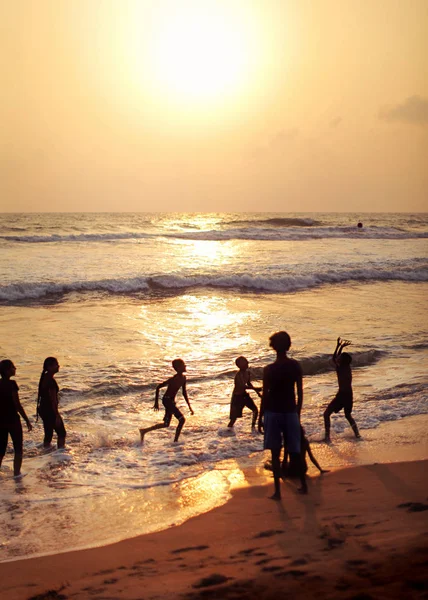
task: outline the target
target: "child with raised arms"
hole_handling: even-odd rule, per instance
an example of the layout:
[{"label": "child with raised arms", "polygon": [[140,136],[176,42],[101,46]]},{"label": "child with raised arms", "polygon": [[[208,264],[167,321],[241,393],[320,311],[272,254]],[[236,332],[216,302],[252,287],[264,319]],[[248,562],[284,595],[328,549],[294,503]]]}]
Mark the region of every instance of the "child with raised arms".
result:
[{"label": "child with raised arms", "polygon": [[347,346],[351,345],[351,341],[342,339],[338,337],[336,347],[332,359],[335,365],[339,389],[334,399],[329,404],[323,414],[325,426],[325,437],[323,441],[330,442],[330,417],[333,412],[338,414],[343,408],[345,417],[350,424],[356,438],[361,437],[356,423],[352,416],[353,402],[352,375],[351,365],[352,361],[351,354],[342,351]]}]

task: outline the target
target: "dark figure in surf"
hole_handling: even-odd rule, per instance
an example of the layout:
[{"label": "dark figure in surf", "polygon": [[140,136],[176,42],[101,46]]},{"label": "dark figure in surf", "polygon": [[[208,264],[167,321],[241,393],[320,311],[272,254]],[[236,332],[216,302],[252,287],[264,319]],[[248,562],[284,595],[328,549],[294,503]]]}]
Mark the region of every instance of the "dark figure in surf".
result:
[{"label": "dark figure in surf", "polygon": [[261,388],[255,388],[250,380],[249,362],[245,357],[241,356],[236,359],[235,363],[239,370],[236,374],[234,380],[234,387],[231,400],[230,409],[230,420],[228,426],[231,429],[234,425],[237,418],[242,418],[242,412],[244,407],[248,408],[253,412],[252,423],[252,429],[255,428],[259,411],[254,401],[248,393],[247,389],[253,389],[260,397],[260,393]]},{"label": "dark figure in surf", "polygon": [[47,357],[44,362],[38,388],[37,413],[41,418],[44,426],[44,440],[43,442],[44,448],[49,448],[55,431],[57,435],[57,448],[64,448],[65,444],[66,432],[63,420],[59,413],[59,388],[54,376],[59,370],[60,366],[57,359],[53,357]]},{"label": "dark figure in surf", "polygon": [[11,360],[5,359],[0,362],[0,373],[1,377],[0,382],[0,466],[5,455],[9,436],[11,437],[14,449],[14,459],[13,464],[15,477],[21,476],[21,469],[23,454],[23,435],[20,414],[26,423],[29,432],[32,430],[32,426],[20,402],[18,392],[19,388],[15,380],[10,379],[16,374],[16,368]]},{"label": "dark figure in surf", "polygon": [[167,387],[166,391],[162,399],[162,402],[165,409],[164,417],[162,422],[149,427],[140,429],[141,442],[143,442],[145,434],[154,430],[169,427],[173,415],[178,421],[174,441],[177,442],[181,431],[185,422],[185,418],[175,403],[175,399],[177,392],[181,389],[192,416],[194,413],[189,401],[186,388],[186,365],[182,359],[175,359],[172,364],[176,374],[157,386],[156,391],[154,408],[155,412],[159,410],[159,394],[162,387]]},{"label": "dark figure in surf", "polygon": [[[307,473],[308,467],[306,456],[307,454],[311,461],[321,474],[329,472],[330,470],[322,469],[314,456],[310,446],[309,440],[307,439],[304,428],[301,425],[301,459],[303,463],[304,472]],[[300,464],[291,458],[289,460],[289,454],[287,448],[284,446],[284,455],[281,467],[283,476],[292,478],[295,477],[299,477],[300,473]]]},{"label": "dark figure in surf", "polygon": [[[259,431],[264,430],[264,448],[271,451],[275,491],[272,499],[281,500],[280,480],[281,476],[280,454],[282,445],[282,438],[290,454],[299,466],[299,475],[301,483],[300,493],[307,493],[307,487],[301,452],[301,440],[300,417],[303,401],[303,391],[302,370],[300,365],[296,360],[288,358],[287,353],[291,345],[291,339],[287,332],[283,331],[273,334],[270,338],[270,346],[276,351],[277,357],[275,362],[265,367],[263,374],[263,389],[259,420]],[[295,390],[297,390],[297,403],[296,405]]]},{"label": "dark figure in surf", "polygon": [[352,373],[351,366],[352,358],[350,354],[342,350],[352,343],[348,340],[342,340],[339,336],[337,343],[332,359],[335,364],[339,388],[335,397],[330,403],[324,412],[325,434],[325,441],[330,443],[330,417],[333,412],[338,413],[343,409],[346,418],[351,426],[356,438],[361,437],[356,423],[352,416],[353,401],[352,378]]}]

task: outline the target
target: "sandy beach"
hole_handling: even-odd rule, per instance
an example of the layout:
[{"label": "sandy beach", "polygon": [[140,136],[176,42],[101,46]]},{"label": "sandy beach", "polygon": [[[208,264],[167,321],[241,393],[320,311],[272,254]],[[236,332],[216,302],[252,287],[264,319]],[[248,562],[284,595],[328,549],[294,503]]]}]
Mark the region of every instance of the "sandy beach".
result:
[{"label": "sandy beach", "polygon": [[0,564],[0,595],[9,600],[89,598],[100,600],[154,598],[276,598],[287,593],[293,598],[351,598],[360,600],[374,598],[426,598],[428,593],[428,492],[426,482],[427,460],[389,464],[376,464],[341,470],[309,478],[309,496],[298,496],[294,482],[284,482],[282,502],[268,500],[272,484],[237,489],[228,503],[205,514],[196,517],[177,527],[98,548]]}]

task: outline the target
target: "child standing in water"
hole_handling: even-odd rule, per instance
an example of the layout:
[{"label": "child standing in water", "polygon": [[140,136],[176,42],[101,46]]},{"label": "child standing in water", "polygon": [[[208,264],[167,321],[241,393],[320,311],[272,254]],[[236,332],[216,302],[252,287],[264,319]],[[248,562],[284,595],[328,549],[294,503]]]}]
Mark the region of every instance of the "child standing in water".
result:
[{"label": "child standing in water", "polygon": [[342,340],[339,336],[337,343],[332,359],[335,364],[339,388],[335,397],[330,403],[324,413],[325,433],[325,441],[330,443],[330,416],[333,412],[337,413],[344,409],[345,418],[347,419],[351,426],[356,438],[361,437],[356,423],[351,414],[353,406],[352,373],[351,368],[352,356],[342,349],[352,344],[350,340]]},{"label": "child standing in water", "polygon": [[307,485],[301,453],[301,437],[300,418],[303,402],[303,389],[302,370],[300,364],[287,356],[291,343],[291,339],[288,333],[281,330],[270,337],[270,345],[276,352],[276,361],[266,366],[263,373],[263,388],[258,427],[260,432],[264,432],[264,449],[271,449],[272,465],[275,491],[271,499],[279,501],[281,497],[280,483],[281,475],[280,454],[282,445],[286,446],[291,458],[298,464],[301,484],[300,493],[307,494]]},{"label": "child standing in water", "polygon": [[59,388],[54,376],[58,372],[60,367],[57,359],[53,357],[47,357],[44,362],[42,373],[39,381],[37,407],[37,414],[42,418],[44,429],[44,448],[50,448],[54,430],[57,435],[57,448],[64,448],[65,444],[66,432],[63,420],[59,413]]},{"label": "child standing in water", "polygon": [[20,402],[18,394],[19,388],[15,380],[10,379],[16,374],[16,368],[11,360],[5,359],[0,362],[0,373],[1,377],[0,382],[0,467],[5,454],[8,441],[8,436],[10,433],[14,449],[14,476],[18,478],[21,474],[21,469],[23,454],[23,435],[21,421],[18,415],[21,415],[27,425],[28,431],[32,431],[32,426]]},{"label": "child standing in water", "polygon": [[234,380],[234,387],[231,400],[230,409],[230,420],[228,426],[231,429],[234,425],[237,418],[242,418],[242,412],[244,407],[248,407],[253,412],[252,425],[252,429],[254,429],[256,425],[258,414],[258,409],[254,401],[247,392],[247,389],[252,389],[259,394],[259,390],[254,387],[250,380],[249,361],[243,356],[241,356],[236,359],[235,363],[239,370],[236,374]]},{"label": "child standing in water", "polygon": [[182,359],[175,359],[172,364],[176,374],[157,386],[156,391],[154,408],[155,412],[159,410],[159,394],[162,387],[167,387],[166,391],[162,399],[162,401],[165,411],[163,422],[149,427],[140,429],[141,442],[143,442],[145,434],[154,430],[169,427],[173,415],[178,419],[178,423],[175,435],[174,442],[177,442],[181,431],[185,422],[184,416],[176,405],[175,400],[176,395],[181,387],[182,392],[189,409],[192,416],[194,414],[188,398],[186,386],[186,365]]}]

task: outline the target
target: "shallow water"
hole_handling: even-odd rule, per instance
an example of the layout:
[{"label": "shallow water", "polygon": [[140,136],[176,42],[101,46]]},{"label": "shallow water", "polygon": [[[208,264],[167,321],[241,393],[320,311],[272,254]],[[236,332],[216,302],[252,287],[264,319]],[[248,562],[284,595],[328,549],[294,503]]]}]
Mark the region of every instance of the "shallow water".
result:
[{"label": "shallow water", "polygon": [[[244,483],[243,469],[263,464],[261,436],[251,431],[248,411],[231,432],[226,429],[236,356],[243,354],[249,359],[255,380],[261,376],[262,367],[273,358],[267,340],[274,331],[285,328],[292,337],[291,355],[303,362],[305,395],[302,421],[312,441],[322,439],[322,411],[337,389],[336,377],[329,361],[338,335],[353,340],[354,416],[364,436],[373,436],[382,423],[428,412],[426,388],[427,358],[428,225],[426,215],[192,215],[101,214],[95,215],[2,215],[0,227],[0,354],[15,361],[21,400],[29,415],[34,415],[37,384],[44,358],[52,354],[60,360],[61,411],[68,429],[67,450],[43,454],[41,423],[25,436],[24,480],[16,487],[11,477],[11,451],[5,458],[1,476],[0,524],[7,534],[0,548],[0,559],[62,550],[62,538],[57,531],[67,530],[67,547],[82,547],[162,528],[224,502],[232,483]],[[155,386],[172,374],[170,362],[180,355],[188,365],[188,391],[195,415],[190,417],[182,397],[177,400],[187,419],[179,444],[173,445],[173,429],[149,433],[141,448],[137,428],[157,422],[163,416],[152,411]],[[355,443],[343,414],[331,419],[335,447],[341,448],[342,462],[324,450],[320,454],[329,467],[352,463]],[[397,433],[390,445],[404,443]],[[362,232],[354,226],[359,219],[365,223]]]}]

